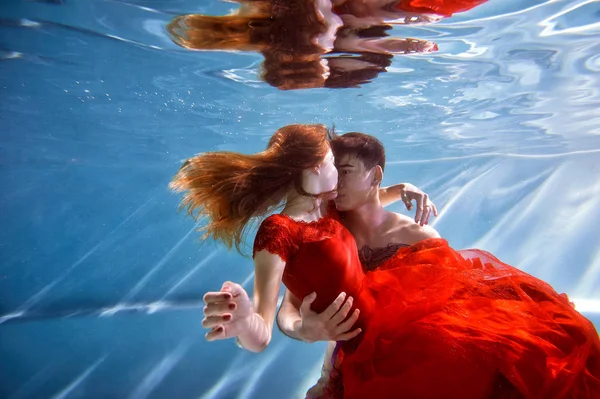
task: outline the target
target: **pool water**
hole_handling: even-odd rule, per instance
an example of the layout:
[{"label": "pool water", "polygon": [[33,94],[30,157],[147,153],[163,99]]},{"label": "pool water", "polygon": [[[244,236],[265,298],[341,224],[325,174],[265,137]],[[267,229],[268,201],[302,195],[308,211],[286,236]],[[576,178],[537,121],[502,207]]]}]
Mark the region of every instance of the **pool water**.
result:
[{"label": "pool water", "polygon": [[[0,185],[0,398],[300,398],[317,379],[326,345],[295,342],[275,330],[272,344],[260,355],[240,350],[231,340],[206,343],[202,323],[203,294],[232,279],[252,291],[253,266],[251,260],[200,239],[195,222],[178,211],[179,198],[167,186],[182,160],[200,152],[218,150],[261,152],[275,129],[290,123],[323,123],[341,132],[360,131],[377,136],[385,144],[388,158],[384,185],[408,181],[428,192],[441,213],[431,224],[457,248],[479,247],[544,280],[571,297],[580,311],[599,326],[600,318],[600,2],[593,1],[492,0],[434,23],[394,26],[389,35],[435,42],[437,51],[387,56],[388,64],[351,87],[278,87],[261,79],[266,57],[257,51],[196,51],[179,46],[166,29],[175,17],[190,14],[225,15],[239,7],[236,3],[204,0],[4,0],[0,5]],[[400,202],[389,209],[411,215]]]}]

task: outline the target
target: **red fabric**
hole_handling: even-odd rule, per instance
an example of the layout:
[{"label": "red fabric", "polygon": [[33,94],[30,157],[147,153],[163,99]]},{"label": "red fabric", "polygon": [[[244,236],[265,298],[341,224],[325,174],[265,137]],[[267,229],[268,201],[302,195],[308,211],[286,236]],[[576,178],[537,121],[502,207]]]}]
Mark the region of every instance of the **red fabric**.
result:
[{"label": "red fabric", "polygon": [[477,250],[455,251],[442,239],[428,239],[401,250],[376,271],[364,273],[359,261],[355,242],[352,236],[335,218],[327,217],[312,223],[297,222],[284,215],[273,215],[265,220],[259,229],[255,243],[255,251],[265,249],[282,257],[286,262],[283,280],[288,289],[300,299],[315,290],[318,296],[312,308],[319,313],[342,291],[354,297],[361,314],[357,326],[363,327],[363,333],[353,340],[341,344],[341,377],[333,379],[328,388],[331,396],[347,398],[474,399],[524,398],[529,399],[600,398],[600,342],[594,326],[573,308],[564,294],[560,295],[544,282],[498,260],[489,253]]},{"label": "red fabric", "polygon": [[453,14],[467,11],[486,2],[488,0],[400,0],[392,7],[397,11],[401,11],[428,14],[435,14],[446,17],[451,17]]}]

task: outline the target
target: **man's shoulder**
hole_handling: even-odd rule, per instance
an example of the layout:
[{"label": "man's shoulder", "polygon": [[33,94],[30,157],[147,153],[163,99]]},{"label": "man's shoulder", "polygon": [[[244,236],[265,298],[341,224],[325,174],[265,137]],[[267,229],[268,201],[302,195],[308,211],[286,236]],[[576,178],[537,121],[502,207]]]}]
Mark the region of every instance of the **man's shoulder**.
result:
[{"label": "man's shoulder", "polygon": [[420,226],[416,223],[415,223],[414,219],[408,216],[399,213],[389,212],[388,213],[390,224],[394,230],[398,231],[404,229],[413,229]]},{"label": "man's shoulder", "polygon": [[439,233],[432,227],[427,225],[421,226],[413,220],[414,219],[405,215],[390,212],[393,221],[392,234],[401,242],[410,245],[422,240],[430,238],[440,238]]},{"label": "man's shoulder", "polygon": [[388,212],[388,214],[393,221],[400,227],[406,225],[415,224],[414,219],[402,214],[393,212]]}]

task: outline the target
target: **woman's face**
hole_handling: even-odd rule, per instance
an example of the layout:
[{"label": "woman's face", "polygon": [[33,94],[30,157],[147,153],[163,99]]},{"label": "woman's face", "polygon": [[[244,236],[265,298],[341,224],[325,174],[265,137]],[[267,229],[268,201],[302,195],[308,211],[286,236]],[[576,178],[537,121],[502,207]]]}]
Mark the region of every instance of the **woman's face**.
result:
[{"label": "woman's face", "polygon": [[333,191],[337,188],[338,178],[338,173],[334,161],[334,157],[330,148],[326,154],[322,162],[322,163],[311,169],[307,169],[304,173],[303,187],[306,192],[315,195]]},{"label": "woman's face", "polygon": [[331,191],[337,188],[338,180],[338,172],[334,160],[334,156],[331,149],[329,149],[322,164],[319,167],[320,171],[320,175],[325,191]]}]

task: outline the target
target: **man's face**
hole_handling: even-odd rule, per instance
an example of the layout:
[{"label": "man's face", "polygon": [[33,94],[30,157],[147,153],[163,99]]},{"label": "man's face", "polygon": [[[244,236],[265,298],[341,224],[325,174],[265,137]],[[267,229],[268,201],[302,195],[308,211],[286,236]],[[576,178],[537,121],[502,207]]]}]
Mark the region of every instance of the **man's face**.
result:
[{"label": "man's face", "polygon": [[336,208],[340,211],[348,211],[357,209],[367,203],[373,195],[374,191],[378,190],[378,186],[373,184],[374,178],[375,168],[366,169],[362,161],[350,154],[335,158],[335,163],[338,170],[338,195],[335,200]]}]

